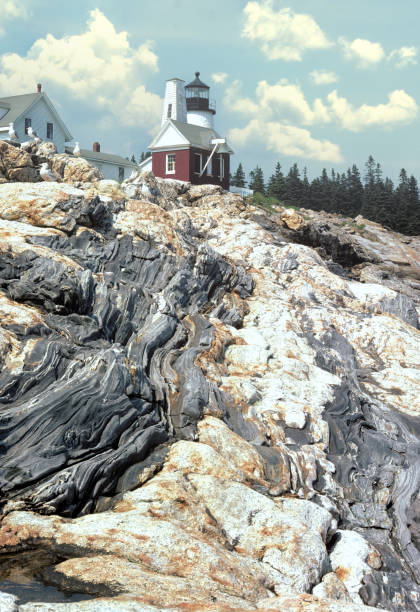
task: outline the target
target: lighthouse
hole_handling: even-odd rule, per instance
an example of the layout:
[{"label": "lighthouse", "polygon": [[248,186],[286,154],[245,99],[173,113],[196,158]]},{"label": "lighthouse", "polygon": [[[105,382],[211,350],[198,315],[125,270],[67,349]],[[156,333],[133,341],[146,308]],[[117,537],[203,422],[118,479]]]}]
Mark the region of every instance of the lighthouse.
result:
[{"label": "lighthouse", "polygon": [[214,129],[215,104],[209,97],[210,87],[200,80],[200,73],[196,71],[194,80],[186,86],[181,78],[168,79],[166,83],[160,130],[148,147],[153,154],[139,166],[143,171],[152,170],[155,176],[198,184],[215,184],[229,190],[230,155],[234,153],[227,143],[226,138],[222,138]]},{"label": "lighthouse", "polygon": [[195,72],[195,78],[192,82],[185,86],[185,90],[187,114],[187,123],[211,129],[213,129],[214,125],[213,118],[216,113],[215,107],[215,103],[209,99],[209,87],[200,80],[200,72]]},{"label": "lighthouse", "polygon": [[177,78],[167,79],[166,84],[163,108],[161,124],[162,126],[168,119],[172,119],[187,123],[187,109],[185,97],[185,93],[184,80]]}]

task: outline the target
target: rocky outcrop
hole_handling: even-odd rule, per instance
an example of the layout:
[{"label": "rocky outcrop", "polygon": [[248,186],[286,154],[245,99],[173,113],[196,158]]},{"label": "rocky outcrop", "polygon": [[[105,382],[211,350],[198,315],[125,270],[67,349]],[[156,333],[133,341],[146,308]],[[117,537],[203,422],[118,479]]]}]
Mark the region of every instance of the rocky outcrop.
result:
[{"label": "rocky outcrop", "polygon": [[0,141],[0,183],[5,183],[11,181],[36,182],[40,180],[39,174],[34,166],[31,156],[24,150],[17,146],[11,145],[4,141]]},{"label": "rocky outcrop", "polygon": [[[12,592],[20,557],[25,559],[25,581],[41,579],[61,590],[85,594],[86,601],[7,601],[20,610],[331,610],[416,610],[419,603],[417,530],[419,374],[415,238],[410,239],[410,265],[396,264],[396,253],[405,253],[405,238],[381,228],[341,225],[342,220],[301,211],[280,210],[273,214],[246,205],[241,197],[209,185],[194,186],[139,173],[120,185],[110,181],[39,184],[10,183],[0,186],[0,487],[3,514],[0,526],[0,552],[8,555],[0,566],[0,589]],[[391,275],[390,262],[406,273]],[[382,283],[377,282],[386,267],[389,275]]]},{"label": "rocky outcrop", "polygon": [[64,182],[93,182],[104,178],[100,170],[81,157],[74,157],[64,154],[57,154],[52,157],[51,162],[51,169],[61,177]]},{"label": "rocky outcrop", "polygon": [[94,182],[104,178],[102,173],[85,159],[63,154],[58,154],[54,143],[29,141],[21,144],[7,141],[0,141],[0,183],[15,182],[37,182],[43,180],[40,176],[40,167],[42,163],[47,162],[51,170],[65,182],[80,183]]}]

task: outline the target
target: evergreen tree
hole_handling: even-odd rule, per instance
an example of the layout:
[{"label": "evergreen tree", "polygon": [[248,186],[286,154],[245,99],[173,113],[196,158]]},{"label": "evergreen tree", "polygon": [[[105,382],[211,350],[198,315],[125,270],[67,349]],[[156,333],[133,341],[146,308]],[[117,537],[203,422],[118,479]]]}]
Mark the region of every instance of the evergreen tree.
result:
[{"label": "evergreen tree", "polygon": [[285,202],[291,205],[300,206],[301,199],[302,193],[302,182],[300,178],[300,173],[296,162],[290,169],[288,174],[285,180]]},{"label": "evergreen tree", "polygon": [[388,177],[385,181],[381,181],[376,185],[377,193],[377,209],[375,212],[375,221],[390,229],[394,229],[396,224],[394,184]]},{"label": "evergreen tree", "polygon": [[283,200],[285,195],[285,181],[284,176],[281,170],[281,165],[277,161],[274,174],[272,174],[269,180],[267,188],[267,194],[272,197],[274,197],[279,200]]},{"label": "evergreen tree", "polygon": [[307,167],[305,166],[303,171],[303,175],[301,195],[301,207],[308,208],[310,207],[310,184],[308,178],[308,174]]},{"label": "evergreen tree", "polygon": [[408,225],[407,232],[412,235],[420,234],[420,207],[419,190],[417,180],[412,174],[409,180],[408,207],[409,208],[408,215]]},{"label": "evergreen tree", "polygon": [[139,163],[143,162],[143,161],[151,156],[151,152],[149,151],[145,151],[147,152],[142,152],[139,161]]},{"label": "evergreen tree", "polygon": [[345,214],[349,216],[354,217],[360,214],[362,206],[363,196],[364,191],[363,186],[361,181],[360,172],[354,163],[348,176],[348,201],[349,205],[348,210]]},{"label": "evergreen tree", "polygon": [[365,217],[372,220],[376,219],[378,204],[379,206],[378,197],[378,191],[376,188],[376,175],[377,165],[372,155],[370,155],[365,165],[364,188],[363,198],[361,210],[361,214]]},{"label": "evergreen tree", "polygon": [[134,153],[133,153],[130,159],[131,162],[137,164],[137,162],[135,158]]},{"label": "evergreen tree", "polygon": [[232,179],[230,185],[238,187],[242,187],[242,188],[246,186],[245,176],[245,172],[244,171],[241,163],[239,163],[237,170],[232,177]]},{"label": "evergreen tree", "polygon": [[405,233],[409,230],[409,220],[408,222],[409,210],[410,186],[408,175],[404,168],[400,170],[399,179],[399,184],[395,193],[396,214],[395,223],[395,228],[398,232]]},{"label": "evergreen tree", "polygon": [[250,172],[249,188],[253,190],[255,194],[256,193],[260,193],[265,195],[265,187],[263,173],[262,169],[257,165],[256,168]]},{"label": "evergreen tree", "polygon": [[320,177],[315,177],[310,185],[309,200],[309,208],[319,212],[322,208],[323,202],[323,191]]}]

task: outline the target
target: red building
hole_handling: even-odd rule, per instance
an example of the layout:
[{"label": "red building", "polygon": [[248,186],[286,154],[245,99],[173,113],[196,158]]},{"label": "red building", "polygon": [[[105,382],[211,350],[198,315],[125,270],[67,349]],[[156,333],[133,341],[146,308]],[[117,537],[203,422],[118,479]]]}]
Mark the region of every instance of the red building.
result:
[{"label": "red building", "polygon": [[190,182],[194,184],[218,184],[228,191],[229,187],[230,155],[234,152],[213,128],[213,119],[216,112],[214,102],[209,99],[209,87],[200,80],[198,71],[195,80],[185,87],[181,79],[171,79],[167,81],[166,87],[161,129],[149,146],[152,153],[151,168],[149,160],[140,166],[148,165],[155,175],[164,178],[170,178]]}]

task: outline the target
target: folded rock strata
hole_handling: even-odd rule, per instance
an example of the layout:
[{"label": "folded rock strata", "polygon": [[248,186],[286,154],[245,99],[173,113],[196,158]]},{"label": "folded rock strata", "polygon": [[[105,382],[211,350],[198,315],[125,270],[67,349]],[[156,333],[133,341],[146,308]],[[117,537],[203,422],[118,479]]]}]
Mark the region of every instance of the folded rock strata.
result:
[{"label": "folded rock strata", "polygon": [[[402,237],[376,225],[348,235],[338,219],[282,210],[273,215],[245,205],[243,199],[213,186],[192,186],[140,173],[121,185],[107,181],[72,184],[0,184],[0,490],[4,508],[0,530],[0,552],[9,555],[48,550],[54,560],[32,568],[50,585],[95,596],[84,602],[7,604],[22,610],[350,610],[416,610],[419,604],[418,495],[419,334],[416,238],[411,238],[408,266],[402,261],[408,248]],[[0,581],[8,575],[0,556]],[[384,241],[391,246],[384,258]]]}]

